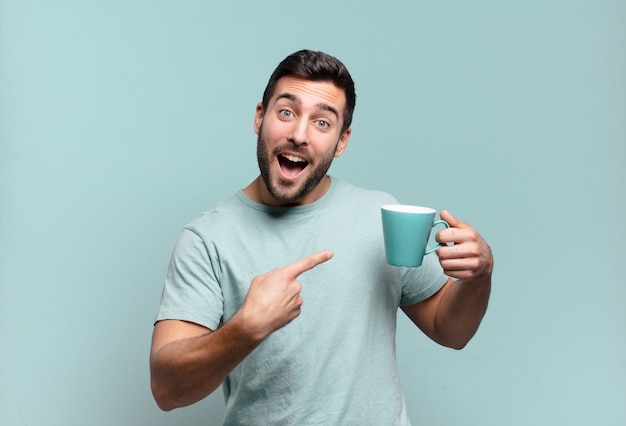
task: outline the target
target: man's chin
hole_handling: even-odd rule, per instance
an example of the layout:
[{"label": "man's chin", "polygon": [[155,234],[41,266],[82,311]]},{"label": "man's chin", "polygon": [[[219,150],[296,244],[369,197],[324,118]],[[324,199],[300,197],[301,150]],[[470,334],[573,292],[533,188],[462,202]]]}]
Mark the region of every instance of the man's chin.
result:
[{"label": "man's chin", "polygon": [[268,190],[271,196],[277,203],[283,205],[296,204],[311,190],[306,187],[306,182],[300,182],[288,180],[277,179],[268,186]]},{"label": "man's chin", "polygon": [[300,174],[296,179],[287,179],[276,175],[263,177],[269,194],[277,205],[292,205],[301,204],[304,199],[325,179],[327,168],[313,169],[313,173],[309,172]]},{"label": "man's chin", "polygon": [[274,187],[269,190],[270,194],[277,204],[295,204],[306,194],[302,194],[297,188],[292,187],[288,189],[282,186],[278,188]]}]

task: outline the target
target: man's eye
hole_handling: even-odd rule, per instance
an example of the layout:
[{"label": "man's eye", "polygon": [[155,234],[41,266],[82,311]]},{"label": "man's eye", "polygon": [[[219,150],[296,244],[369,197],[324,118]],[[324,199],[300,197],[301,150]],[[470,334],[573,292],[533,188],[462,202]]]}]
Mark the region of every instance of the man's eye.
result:
[{"label": "man's eye", "polygon": [[292,117],[292,112],[288,110],[282,110],[278,113],[282,116],[286,118],[288,118]]},{"label": "man's eye", "polygon": [[318,120],[317,123],[318,127],[324,128],[328,128],[330,125],[330,123],[324,120]]}]

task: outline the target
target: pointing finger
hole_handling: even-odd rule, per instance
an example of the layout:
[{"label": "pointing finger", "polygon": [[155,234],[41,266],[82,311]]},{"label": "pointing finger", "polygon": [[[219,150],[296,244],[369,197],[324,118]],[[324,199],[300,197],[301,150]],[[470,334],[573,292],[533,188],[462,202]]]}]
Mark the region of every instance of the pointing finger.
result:
[{"label": "pointing finger", "polygon": [[309,270],[327,261],[333,257],[333,252],[329,250],[326,250],[321,252],[316,253],[303,258],[291,264],[284,267],[283,270],[295,278],[304,272]]}]

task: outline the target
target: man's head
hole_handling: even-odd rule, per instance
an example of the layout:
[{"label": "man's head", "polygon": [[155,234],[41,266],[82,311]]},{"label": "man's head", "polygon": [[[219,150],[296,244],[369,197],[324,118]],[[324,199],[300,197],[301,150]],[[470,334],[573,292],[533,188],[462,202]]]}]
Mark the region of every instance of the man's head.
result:
[{"label": "man's head", "polygon": [[271,205],[289,205],[308,204],[320,198],[326,191],[330,182],[325,175],[334,158],[339,157],[345,151],[351,132],[350,124],[355,102],[354,84],[347,70],[337,59],[321,52],[301,51],[291,55],[281,62],[272,75],[264,93],[263,100],[257,105],[254,124],[257,135],[257,156],[262,180],[256,180],[249,193],[252,198]]},{"label": "man's head", "polygon": [[267,109],[268,103],[274,93],[278,80],[283,77],[290,76],[312,81],[327,81],[332,83],[344,91],[346,103],[343,114],[342,132],[349,128],[351,124],[356,101],[356,96],[354,83],[346,67],[336,58],[323,52],[307,50],[301,50],[286,57],[276,68],[270,78],[264,92],[262,100],[262,106],[264,110]]}]

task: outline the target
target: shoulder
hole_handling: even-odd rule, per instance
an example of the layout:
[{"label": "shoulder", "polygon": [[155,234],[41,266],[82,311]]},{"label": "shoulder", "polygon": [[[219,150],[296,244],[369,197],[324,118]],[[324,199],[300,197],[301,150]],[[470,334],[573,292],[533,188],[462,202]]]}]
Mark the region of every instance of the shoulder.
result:
[{"label": "shoulder", "polygon": [[241,223],[241,216],[246,214],[249,210],[242,202],[238,193],[236,193],[220,202],[212,208],[202,213],[184,226],[184,230],[189,231],[196,234],[202,238],[207,235],[214,235],[232,228],[234,226]]},{"label": "shoulder", "polygon": [[397,203],[396,198],[390,194],[384,191],[373,189],[367,189],[338,178],[333,178],[334,183],[336,186],[336,194],[338,199],[343,200],[349,200],[358,205],[367,205],[374,204],[379,206],[385,204],[390,204]]}]

